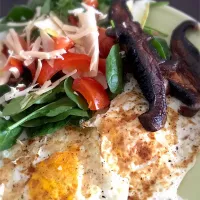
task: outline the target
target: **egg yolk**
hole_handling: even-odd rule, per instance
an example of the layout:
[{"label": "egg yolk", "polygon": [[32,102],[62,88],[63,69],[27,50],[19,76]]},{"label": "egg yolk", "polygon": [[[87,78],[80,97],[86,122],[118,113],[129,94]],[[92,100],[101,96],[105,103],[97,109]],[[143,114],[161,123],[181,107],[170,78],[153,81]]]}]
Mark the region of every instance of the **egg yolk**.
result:
[{"label": "egg yolk", "polygon": [[68,151],[54,154],[46,160],[41,162],[36,166],[35,171],[32,175],[28,183],[30,199],[35,200],[70,200],[74,199],[78,185],[78,159],[77,155],[78,151],[74,150],[72,151]]}]

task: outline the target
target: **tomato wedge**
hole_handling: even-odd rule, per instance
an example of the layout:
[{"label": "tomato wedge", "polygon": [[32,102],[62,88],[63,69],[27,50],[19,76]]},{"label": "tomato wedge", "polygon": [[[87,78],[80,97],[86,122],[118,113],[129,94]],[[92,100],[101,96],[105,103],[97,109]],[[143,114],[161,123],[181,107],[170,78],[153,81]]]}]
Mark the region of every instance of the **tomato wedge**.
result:
[{"label": "tomato wedge", "polygon": [[14,67],[16,67],[20,73],[21,75],[23,72],[23,62],[15,58],[10,58],[10,60],[8,64],[6,65],[8,66],[5,66],[4,70],[7,71],[11,68]]},{"label": "tomato wedge", "polygon": [[76,69],[78,73],[81,73],[88,72],[90,68],[91,57],[88,56],[83,54],[68,53],[63,55],[64,60],[60,59],[55,60],[54,65],[54,67],[52,67],[45,61],[42,62],[42,69],[38,78],[37,82],[41,85],[42,85],[47,81],[51,79],[56,73],[62,70],[72,71]]},{"label": "tomato wedge", "polygon": [[98,0],[83,0],[84,3],[95,8],[99,7],[98,6]]},{"label": "tomato wedge", "polygon": [[54,38],[55,44],[55,50],[63,49],[68,50],[74,46],[74,43],[70,38],[66,37],[56,37],[58,38]]},{"label": "tomato wedge", "polygon": [[99,46],[100,54],[100,58],[107,58],[108,55],[112,47],[115,43],[115,40],[112,38],[107,36],[106,33],[106,29],[104,28],[99,28]]},{"label": "tomato wedge", "polygon": [[77,91],[78,92],[87,100],[89,107],[90,110],[100,110],[105,108],[109,106],[110,102],[108,95],[101,84],[92,78],[84,77],[85,78],[75,79],[72,86],[73,90]]},{"label": "tomato wedge", "polygon": [[106,59],[99,58],[99,71],[103,73],[105,76],[106,70]]},{"label": "tomato wedge", "polygon": [[27,43],[23,37],[19,36],[19,40],[21,44],[23,49],[26,50],[27,50]]}]

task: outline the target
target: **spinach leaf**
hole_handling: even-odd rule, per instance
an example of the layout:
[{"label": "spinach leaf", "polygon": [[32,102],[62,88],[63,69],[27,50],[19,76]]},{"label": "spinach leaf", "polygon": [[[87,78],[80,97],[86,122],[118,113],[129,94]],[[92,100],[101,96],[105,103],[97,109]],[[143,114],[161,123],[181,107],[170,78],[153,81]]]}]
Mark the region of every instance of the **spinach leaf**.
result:
[{"label": "spinach leaf", "polygon": [[106,60],[106,76],[109,88],[111,92],[115,94],[119,94],[122,92],[123,88],[122,68],[122,59],[120,55],[120,49],[119,44],[117,44],[112,47],[108,56]]},{"label": "spinach leaf", "polygon": [[62,82],[60,85],[55,88],[49,93],[45,95],[44,95],[35,102],[35,104],[44,104],[52,102],[57,99],[58,95],[59,96],[58,94],[63,93],[65,92],[64,87]]},{"label": "spinach leaf", "polygon": [[32,9],[36,9],[37,6],[41,6],[42,8],[42,13],[44,14],[46,14],[50,11],[52,11],[56,14],[63,20],[66,21],[68,14],[68,10],[70,10],[74,9],[78,7],[82,1],[83,0],[33,0],[29,2],[28,6]]},{"label": "spinach leaf", "polygon": [[111,5],[111,0],[98,0],[99,6],[98,5],[99,10],[100,10],[105,13],[107,13],[110,5]]},{"label": "spinach leaf", "polygon": [[60,114],[66,110],[64,109],[69,109],[75,107],[76,105],[76,104],[66,97],[67,98],[63,98],[55,102],[49,104],[35,111],[23,118],[22,119],[11,126],[8,127],[9,130],[15,129],[17,127],[30,120],[45,116],[49,117],[53,117]]},{"label": "spinach leaf", "polygon": [[12,124],[11,122],[6,120],[2,118],[0,118],[0,151],[2,151],[10,148],[15,144],[17,139],[21,134],[23,130],[21,127],[18,127],[12,130],[8,130],[7,128]]},{"label": "spinach leaf", "polygon": [[44,14],[48,14],[51,10],[51,0],[45,0],[44,4],[41,9],[41,13]]},{"label": "spinach leaf", "polygon": [[14,7],[13,7],[6,17],[1,21],[2,23],[11,22],[24,22],[28,21],[33,18],[34,14],[34,11],[31,9],[25,6],[16,6]]},{"label": "spinach leaf", "polygon": [[0,32],[6,31],[10,29],[11,28],[13,27],[10,27],[6,24],[1,24],[0,22]]},{"label": "spinach leaf", "polygon": [[84,111],[79,109],[72,109],[70,110],[69,110],[60,114],[53,118],[47,118],[45,122],[47,123],[60,121],[65,119],[70,116],[86,117],[89,118],[89,116],[87,112],[88,111]]},{"label": "spinach leaf", "polygon": [[1,85],[0,88],[0,97],[1,97],[5,94],[11,91],[10,87],[7,85]]},{"label": "spinach leaf", "polygon": [[160,58],[164,59],[165,60],[169,60],[171,56],[170,48],[169,48],[167,43],[164,39],[158,38],[154,37],[156,38],[153,38],[150,42],[150,43],[155,49]]},{"label": "spinach leaf", "polygon": [[[48,103],[51,101],[55,100],[56,94],[63,91],[64,93],[64,90],[63,83],[57,87],[50,91],[45,93],[42,95],[36,95],[35,93],[31,93],[26,97],[19,97],[12,100],[11,101],[10,103],[6,105],[3,111],[3,115],[6,116],[12,116],[22,112],[33,105],[34,104],[39,104]],[[24,99],[29,101],[28,102],[24,101]],[[53,94],[53,95],[50,94],[54,93]],[[25,106],[23,105],[24,103],[25,105]]]},{"label": "spinach leaf", "polygon": [[64,83],[64,88],[67,95],[71,100],[75,102],[80,109],[84,110],[88,110],[88,105],[85,99],[82,97],[72,89],[73,80],[74,79],[70,77],[66,79]]},{"label": "spinach leaf", "polygon": [[[45,124],[50,123],[61,121],[69,117],[70,116],[74,116],[85,117],[89,118],[89,115],[87,111],[84,111],[79,109],[73,108],[75,109],[71,109],[67,110],[66,108],[65,112],[62,113],[54,117],[42,117],[28,121],[22,124],[21,126],[29,128],[27,127],[37,127]],[[16,120],[15,116],[14,119],[15,120]],[[21,120],[23,118],[22,116]],[[18,119],[17,121],[19,121]]]},{"label": "spinach leaf", "polygon": [[37,137],[39,136],[43,136],[48,134],[52,134],[69,124],[70,119],[68,119],[54,123],[46,124],[45,125],[33,128],[27,130],[27,134],[29,138]]}]

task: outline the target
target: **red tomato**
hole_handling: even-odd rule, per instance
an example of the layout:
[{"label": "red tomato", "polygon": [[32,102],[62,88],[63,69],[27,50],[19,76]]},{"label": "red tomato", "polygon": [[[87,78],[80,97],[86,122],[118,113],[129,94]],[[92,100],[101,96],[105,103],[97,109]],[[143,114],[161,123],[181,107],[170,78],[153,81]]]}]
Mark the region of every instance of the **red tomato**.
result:
[{"label": "red tomato", "polygon": [[83,77],[85,78],[76,79],[74,80],[72,88],[76,91],[83,95],[83,97],[87,100],[89,107],[90,110],[98,110],[106,108],[110,103],[108,96],[108,95],[101,84],[95,80],[91,78],[89,78]]},{"label": "red tomato", "polygon": [[4,70],[8,70],[12,67],[16,67],[19,71],[21,75],[23,72],[23,62],[15,58],[11,58],[9,62],[5,68],[4,69]]},{"label": "red tomato", "polygon": [[51,79],[56,73],[62,70],[73,71],[75,68],[79,74],[80,73],[88,72],[90,68],[91,57],[88,56],[83,54],[68,53],[63,55],[64,60],[60,59],[55,60],[54,65],[54,67],[52,67],[45,61],[42,62],[43,66],[37,81],[40,85],[42,85],[47,81]]},{"label": "red tomato", "polygon": [[69,21],[71,25],[76,26],[78,26],[78,20],[75,16],[71,15],[69,15],[68,20]]},{"label": "red tomato", "polygon": [[115,43],[115,40],[112,38],[107,36],[105,32],[106,32],[106,29],[102,28],[99,28],[99,46],[100,54],[100,58],[107,58],[108,54],[109,54],[110,50]]},{"label": "red tomato", "polygon": [[58,38],[54,38],[55,44],[55,50],[64,49],[68,50],[74,46],[74,43],[70,38],[66,37],[56,37]]},{"label": "red tomato", "polygon": [[98,6],[98,0],[83,0],[84,3],[95,8],[99,7]]},{"label": "red tomato", "polygon": [[100,58],[99,59],[99,71],[103,73],[105,76],[106,70],[106,59]]},{"label": "red tomato", "polygon": [[21,44],[23,49],[26,50],[27,50],[27,43],[23,37],[19,36],[19,40]]}]

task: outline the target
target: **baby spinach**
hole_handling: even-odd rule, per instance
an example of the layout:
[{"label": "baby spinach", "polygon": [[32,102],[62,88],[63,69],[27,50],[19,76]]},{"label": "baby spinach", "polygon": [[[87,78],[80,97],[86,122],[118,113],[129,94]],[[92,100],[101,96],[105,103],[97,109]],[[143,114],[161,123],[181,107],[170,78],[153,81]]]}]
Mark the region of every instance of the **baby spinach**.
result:
[{"label": "baby spinach", "polygon": [[64,83],[64,87],[66,94],[71,100],[75,102],[80,109],[84,110],[88,110],[88,105],[85,99],[82,97],[72,89],[73,80],[74,79],[70,77],[66,79]]},{"label": "baby spinach", "polygon": [[24,22],[28,21],[33,18],[34,14],[34,11],[31,9],[25,6],[16,6],[12,8],[6,17],[3,18],[2,23],[13,22]]},{"label": "baby spinach", "polygon": [[150,41],[151,45],[155,48],[157,53],[160,57],[161,58],[165,60],[169,60],[171,56],[170,48],[169,48],[167,43],[164,39],[158,38],[154,37],[156,38],[154,38]]},{"label": "baby spinach", "polygon": [[15,129],[17,127],[30,120],[45,116],[49,117],[53,117],[60,114],[66,110],[64,109],[69,109],[74,107],[76,106],[74,102],[73,102],[68,98],[66,97],[54,102],[47,105],[35,111],[23,118],[22,119],[11,126],[8,127],[9,130]]},{"label": "baby spinach", "polygon": [[52,90],[52,91],[45,95],[44,93],[43,96],[36,101],[35,104],[44,104],[52,102],[56,100],[58,96],[58,94],[63,93],[65,93],[64,87],[62,82],[61,84]]},{"label": "baby spinach", "polygon": [[44,4],[41,9],[41,13],[44,14],[48,14],[51,10],[51,0],[45,0]]},{"label": "baby spinach", "polygon": [[1,85],[0,88],[0,97],[1,97],[5,94],[11,91],[10,87],[7,85]]},{"label": "baby spinach", "polygon": [[[61,121],[69,117],[70,116],[71,116],[88,117],[89,119],[89,115],[87,111],[79,110],[81,109],[73,108],[75,109],[64,110],[66,111],[54,117],[42,117],[28,121],[22,124],[23,127],[37,127],[45,124]],[[14,118],[15,120],[17,119],[15,118]]]},{"label": "baby spinach", "polygon": [[11,125],[12,125],[12,122],[8,121],[3,118],[0,118],[0,151],[2,151],[10,148],[15,144],[17,139],[21,134],[23,130],[22,127],[18,127],[12,130],[8,130],[7,128]]},{"label": "baby spinach", "polygon": [[60,121],[65,119],[70,116],[86,117],[90,117],[89,116],[87,111],[85,111],[78,109],[71,109],[67,111],[60,114],[53,118],[47,118],[45,122],[47,123]]},{"label": "baby spinach", "polygon": [[70,119],[68,119],[54,123],[46,124],[38,127],[32,128],[27,130],[27,134],[29,138],[35,138],[33,137],[43,136],[48,134],[52,134],[69,124]]},{"label": "baby spinach", "polygon": [[112,47],[108,56],[106,60],[106,76],[108,85],[111,92],[115,94],[119,94],[122,92],[123,88],[123,84],[122,67],[122,59],[120,55],[120,49],[119,44],[117,44]]},{"label": "baby spinach", "polygon": [[[64,92],[63,83],[62,84],[52,90],[41,95],[37,95],[34,93],[30,93],[28,96],[24,97],[19,97],[12,100],[11,101],[11,102],[6,105],[3,111],[3,115],[6,116],[12,116],[22,112],[33,105],[34,104],[41,104],[48,103],[55,100],[56,98],[56,94],[61,93],[59,92]],[[26,106],[23,106],[22,103],[23,101],[23,104],[26,104]],[[29,101],[27,102],[25,102],[24,99],[27,100]],[[20,105],[22,106],[19,106]]]}]

